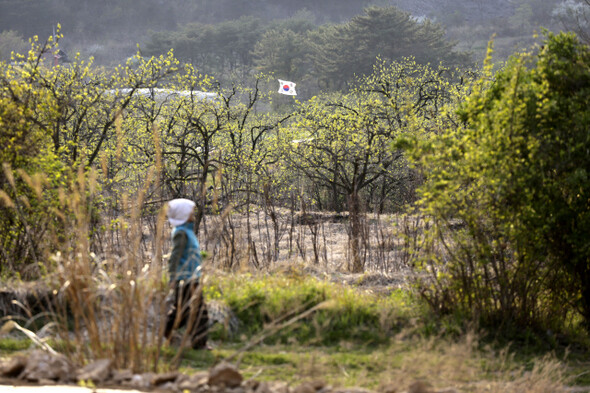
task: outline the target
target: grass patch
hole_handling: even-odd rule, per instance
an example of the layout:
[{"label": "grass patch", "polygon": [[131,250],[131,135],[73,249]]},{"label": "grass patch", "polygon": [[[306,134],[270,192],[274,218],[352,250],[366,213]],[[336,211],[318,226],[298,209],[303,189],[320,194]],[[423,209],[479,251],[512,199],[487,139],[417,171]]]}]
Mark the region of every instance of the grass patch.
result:
[{"label": "grass patch", "polygon": [[[188,349],[187,347],[184,351],[181,364],[178,371],[184,372],[191,373],[195,370],[203,370],[207,369],[216,363],[218,359],[218,354],[211,351],[198,350]],[[172,359],[173,356],[169,356],[176,351],[169,348],[168,350],[169,354],[168,354],[167,358]]]},{"label": "grass patch", "polygon": [[242,326],[240,339],[252,337],[272,327],[289,320],[327,300],[330,304],[268,337],[263,341],[268,344],[280,344],[298,343],[308,345],[336,345],[342,342],[362,343],[367,346],[384,344],[412,318],[417,316],[417,310],[409,294],[402,291],[395,291],[389,296],[381,296],[363,292],[349,286],[332,283],[301,275],[273,275],[217,276],[208,278],[205,293],[208,299],[222,300],[234,310]]},{"label": "grass patch", "polygon": [[[553,356],[544,355],[518,359],[506,349],[498,351],[480,343],[475,335],[467,334],[457,338],[441,338],[399,335],[386,344],[368,347],[350,342],[332,346],[309,346],[294,344],[259,345],[244,353],[239,360],[238,366],[244,378],[262,381],[283,381],[294,387],[305,381],[320,380],[335,387],[361,387],[380,391],[384,385],[396,386],[399,391],[407,390],[412,383],[418,380],[426,381],[438,389],[452,387],[462,392],[486,392],[565,393],[567,384],[585,385],[588,379],[584,376],[588,368],[588,360],[584,363],[581,357],[560,360]],[[190,349],[184,350],[179,371],[188,374],[207,370],[220,361],[231,357],[243,348],[243,343],[227,343],[217,343],[214,351],[197,351]],[[0,350],[4,354],[29,348],[30,342],[26,339],[5,338],[0,339]],[[176,348],[166,347],[162,353],[165,361],[173,358],[176,354]]]},{"label": "grass patch", "polygon": [[[245,353],[240,359],[239,368],[244,377],[264,381],[283,381],[294,387],[305,381],[320,380],[335,387],[362,387],[379,391],[385,385],[394,385],[400,391],[407,390],[412,383],[418,380],[426,381],[438,389],[452,387],[463,392],[507,392],[554,393],[565,392],[566,384],[574,382],[567,362],[558,360],[554,357],[542,356],[527,359],[533,367],[526,367],[506,351],[496,351],[486,347],[481,347],[474,335],[466,335],[458,339],[431,339],[416,337],[411,339],[393,340],[389,343],[371,348],[360,345],[344,345],[323,347],[287,344],[260,345]],[[180,370],[189,373],[207,369],[201,366],[214,359],[210,366],[235,354],[243,346],[227,343],[210,352],[187,351]]]},{"label": "grass patch", "polygon": [[[306,380],[321,379],[334,386],[360,386],[377,390],[384,384],[391,383],[403,390],[416,380],[426,380],[438,388],[451,386],[470,392],[488,391],[559,392],[568,384],[585,385],[590,378],[586,372],[588,363],[588,346],[580,345],[574,354],[557,350],[555,345],[540,344],[539,337],[529,340],[520,352],[521,343],[490,341],[490,336],[467,334],[463,320],[458,315],[435,319],[424,305],[408,291],[396,290],[386,295],[378,295],[349,286],[328,282],[297,274],[282,275],[210,276],[206,282],[206,297],[226,302],[235,311],[243,327],[239,336],[221,343],[214,352],[214,359],[237,358],[244,376],[261,380],[282,380],[296,385]],[[324,301],[330,305],[267,337],[237,356],[247,343],[261,337],[279,321],[283,321]]]},{"label": "grass patch", "polygon": [[[224,359],[237,364],[244,377],[264,381],[284,381],[295,387],[305,381],[320,379],[335,387],[355,386],[379,390],[386,384],[395,386],[398,391],[405,391],[415,380],[426,380],[436,388],[452,387],[461,392],[505,392],[556,393],[563,392],[566,385],[589,385],[590,381],[588,347],[580,335],[577,347],[548,350],[546,346],[522,346],[521,342],[501,344],[482,335],[465,333],[459,318],[434,319],[423,305],[408,292],[400,290],[377,294],[357,288],[293,274],[281,275],[209,275],[206,279],[206,298],[230,305],[240,320],[240,332],[232,337],[218,325],[211,334],[214,351],[199,351],[184,349],[180,355],[175,346],[163,346],[159,371],[167,371],[173,359],[180,356],[179,370],[187,374],[207,370]],[[30,340],[5,337],[0,340],[0,353],[8,354],[30,348]],[[275,328],[318,304],[328,304],[279,330]],[[66,343],[51,342],[54,348],[61,352]]]},{"label": "grass patch", "polygon": [[11,353],[28,349],[31,345],[31,341],[18,338],[8,337],[0,338],[0,354],[4,355],[7,354],[11,354]]}]

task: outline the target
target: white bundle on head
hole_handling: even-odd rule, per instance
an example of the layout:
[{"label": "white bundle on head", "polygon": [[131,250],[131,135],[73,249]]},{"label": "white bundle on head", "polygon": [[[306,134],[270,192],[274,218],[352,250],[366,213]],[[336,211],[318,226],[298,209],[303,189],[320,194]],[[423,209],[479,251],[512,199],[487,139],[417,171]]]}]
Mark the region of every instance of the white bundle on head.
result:
[{"label": "white bundle on head", "polygon": [[190,216],[193,210],[196,205],[194,201],[182,198],[174,199],[168,202],[168,210],[167,214],[170,224],[174,226],[178,226],[186,223]]}]

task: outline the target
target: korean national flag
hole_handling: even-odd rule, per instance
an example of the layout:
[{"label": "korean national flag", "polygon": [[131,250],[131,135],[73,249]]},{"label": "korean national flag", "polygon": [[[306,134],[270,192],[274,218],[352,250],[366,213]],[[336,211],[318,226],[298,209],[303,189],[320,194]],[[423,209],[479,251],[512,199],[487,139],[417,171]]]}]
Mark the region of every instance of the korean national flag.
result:
[{"label": "korean national flag", "polygon": [[278,92],[282,94],[294,96],[298,94],[296,93],[295,88],[296,84],[292,82],[288,81],[281,80],[279,79],[280,86]]}]

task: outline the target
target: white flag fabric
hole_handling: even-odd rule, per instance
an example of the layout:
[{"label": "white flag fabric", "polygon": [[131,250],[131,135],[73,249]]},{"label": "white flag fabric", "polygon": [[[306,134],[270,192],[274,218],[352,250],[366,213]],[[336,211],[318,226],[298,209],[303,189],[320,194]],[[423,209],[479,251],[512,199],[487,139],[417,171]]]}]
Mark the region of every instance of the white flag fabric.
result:
[{"label": "white flag fabric", "polygon": [[288,81],[280,80],[279,78],[279,82],[280,86],[278,92],[282,94],[295,96],[297,94],[295,90],[295,88],[296,84],[292,82]]}]

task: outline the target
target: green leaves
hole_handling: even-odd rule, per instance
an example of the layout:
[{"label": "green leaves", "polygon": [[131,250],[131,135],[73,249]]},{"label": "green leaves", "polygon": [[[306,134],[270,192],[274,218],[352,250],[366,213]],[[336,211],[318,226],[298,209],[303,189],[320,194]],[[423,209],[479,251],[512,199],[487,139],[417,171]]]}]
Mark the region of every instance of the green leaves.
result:
[{"label": "green leaves", "polygon": [[[447,293],[444,307],[468,311],[488,322],[510,321],[521,324],[546,323],[560,324],[550,316],[563,300],[555,283],[576,281],[576,286],[570,286],[569,301],[574,302],[579,293],[587,290],[590,257],[586,244],[578,235],[588,227],[588,185],[584,181],[590,162],[587,152],[590,141],[587,131],[590,66],[590,52],[571,35],[549,35],[537,54],[524,53],[513,56],[490,84],[486,75],[476,84],[459,111],[464,127],[449,127],[433,139],[419,142],[410,150],[415,161],[421,165],[428,180],[421,190],[421,211],[433,216],[433,228],[425,235],[432,238],[433,249],[423,249],[425,261],[433,254],[441,254],[446,263],[440,266],[433,262],[429,264],[450,273],[444,280],[436,280],[437,291]],[[461,230],[450,229],[452,222],[461,222]],[[581,302],[584,308],[590,302],[589,298]],[[546,290],[550,295],[538,301]]]}]

